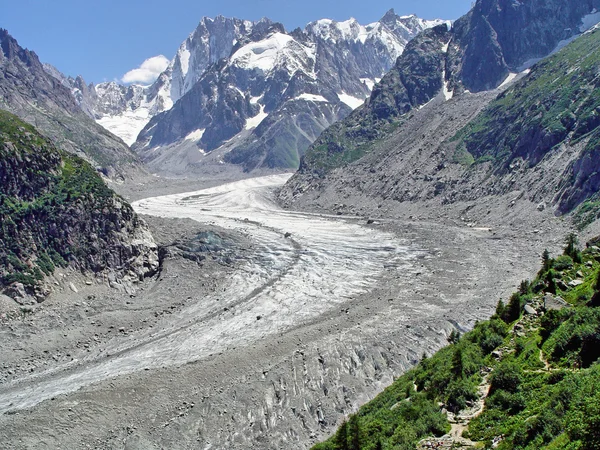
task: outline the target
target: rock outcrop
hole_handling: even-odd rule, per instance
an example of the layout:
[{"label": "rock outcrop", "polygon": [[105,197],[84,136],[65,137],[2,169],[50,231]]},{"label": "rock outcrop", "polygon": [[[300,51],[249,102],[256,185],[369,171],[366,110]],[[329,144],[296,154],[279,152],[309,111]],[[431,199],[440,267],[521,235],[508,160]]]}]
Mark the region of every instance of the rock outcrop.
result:
[{"label": "rock outcrop", "polygon": [[582,2],[573,0],[531,1],[525,2],[509,0],[478,0],[470,12],[456,21],[450,31],[439,27],[421,34],[411,42],[392,70],[374,88],[369,99],[345,120],[329,129],[308,149],[306,159],[301,163],[300,172],[321,176],[333,168],[357,160],[370,150],[372,144],[381,139],[400,124],[408,112],[424,105],[437,96],[447,100],[467,92],[475,93],[492,90],[558,49],[600,21],[600,1],[592,0]]},{"label": "rock outcrop", "polygon": [[68,267],[84,273],[111,275],[115,282],[137,282],[157,272],[159,264],[157,247],[145,224],[137,216],[129,204],[106,186],[100,177],[86,161],[56,148],[54,144],[16,116],[0,110],[0,288],[15,298],[22,299],[33,295],[41,302],[49,292],[50,286],[46,281],[53,273],[56,267]]}]

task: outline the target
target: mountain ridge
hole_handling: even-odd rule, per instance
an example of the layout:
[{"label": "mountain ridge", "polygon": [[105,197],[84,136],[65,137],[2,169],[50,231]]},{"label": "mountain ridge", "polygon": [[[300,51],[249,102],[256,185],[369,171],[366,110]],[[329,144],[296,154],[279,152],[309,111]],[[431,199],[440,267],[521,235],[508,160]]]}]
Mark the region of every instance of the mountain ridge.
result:
[{"label": "mountain ridge", "polygon": [[6,30],[0,29],[0,107],[8,110],[32,124],[67,150],[87,160],[105,175],[115,179],[122,179],[144,172],[140,161],[121,140],[96,123],[87,116],[77,103],[69,89],[59,80],[48,74],[34,52],[20,47],[17,41]]}]

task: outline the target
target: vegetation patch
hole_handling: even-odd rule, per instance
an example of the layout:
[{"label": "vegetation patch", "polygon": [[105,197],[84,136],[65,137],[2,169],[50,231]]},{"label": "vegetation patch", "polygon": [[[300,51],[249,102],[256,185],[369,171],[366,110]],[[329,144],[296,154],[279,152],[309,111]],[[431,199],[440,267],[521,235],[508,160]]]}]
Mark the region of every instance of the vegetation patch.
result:
[{"label": "vegetation patch", "polygon": [[547,449],[586,450],[600,448],[600,274],[599,266],[600,252],[594,245],[581,252],[575,235],[569,235],[565,241],[564,254],[554,258],[544,251],[541,270],[532,282],[524,281],[507,303],[499,302],[495,313],[490,320],[476,324],[472,331],[462,336],[454,331],[448,338],[450,345],[430,357],[424,356],[417,366],[399,378],[382,393],[349,418],[329,440],[315,446],[314,450],[450,448]]}]

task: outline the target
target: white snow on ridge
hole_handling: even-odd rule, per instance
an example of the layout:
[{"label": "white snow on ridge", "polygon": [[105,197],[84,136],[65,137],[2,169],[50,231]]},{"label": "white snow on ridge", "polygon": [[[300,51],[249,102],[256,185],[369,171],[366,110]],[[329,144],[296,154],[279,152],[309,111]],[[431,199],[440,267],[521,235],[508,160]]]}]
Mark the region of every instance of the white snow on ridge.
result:
[{"label": "white snow on ridge", "polygon": [[317,95],[305,93],[304,93],[294,99],[297,100],[305,100],[317,102],[328,102],[328,100],[322,96],[321,95]]},{"label": "white snow on ridge", "polygon": [[264,112],[264,106],[260,104],[260,112],[255,116],[251,118],[247,119],[246,123],[244,127],[246,130],[250,130],[257,127],[268,115],[269,114]]},{"label": "white snow on ridge", "polygon": [[341,101],[353,109],[357,108],[363,104],[365,100],[354,97],[343,92],[337,94],[340,101]]},{"label": "white snow on ridge", "polygon": [[185,138],[185,140],[196,142],[200,140],[202,137],[205,131],[205,129],[198,129],[189,133]]},{"label": "white snow on ridge", "polygon": [[[299,56],[314,60],[315,54],[315,50],[303,46],[295,41],[291,36],[281,33],[275,33],[262,41],[249,43],[235,52],[230,61],[230,64],[236,64],[240,67],[251,70],[256,69],[266,72],[272,71],[276,66],[280,56],[288,50],[292,58],[297,55],[299,50],[305,54]],[[288,59],[292,67],[287,67],[289,72],[292,73],[299,69]],[[297,47],[291,48],[295,43]]]}]

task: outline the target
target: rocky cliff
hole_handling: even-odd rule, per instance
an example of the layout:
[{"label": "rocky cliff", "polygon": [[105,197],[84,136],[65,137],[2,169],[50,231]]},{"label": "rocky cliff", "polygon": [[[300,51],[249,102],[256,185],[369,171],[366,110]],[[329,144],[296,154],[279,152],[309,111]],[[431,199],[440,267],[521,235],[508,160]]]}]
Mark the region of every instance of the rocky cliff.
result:
[{"label": "rocky cliff", "polygon": [[41,132],[60,144],[62,148],[85,159],[105,174],[114,178],[123,178],[143,171],[140,161],[121,140],[93,121],[80,107],[69,89],[61,81],[47,73],[35,53],[19,46],[16,40],[5,30],[0,29],[0,107],[17,115],[27,122],[33,124]]},{"label": "rocky cliff", "polygon": [[68,267],[86,273],[107,275],[112,282],[130,281],[136,282],[156,272],[158,268],[157,247],[145,225],[126,202],[107,187],[91,166],[82,159],[60,150],[31,126],[10,113],[0,110],[0,289],[22,303],[36,299],[41,302],[50,291],[50,285],[47,281],[57,267]]}]

